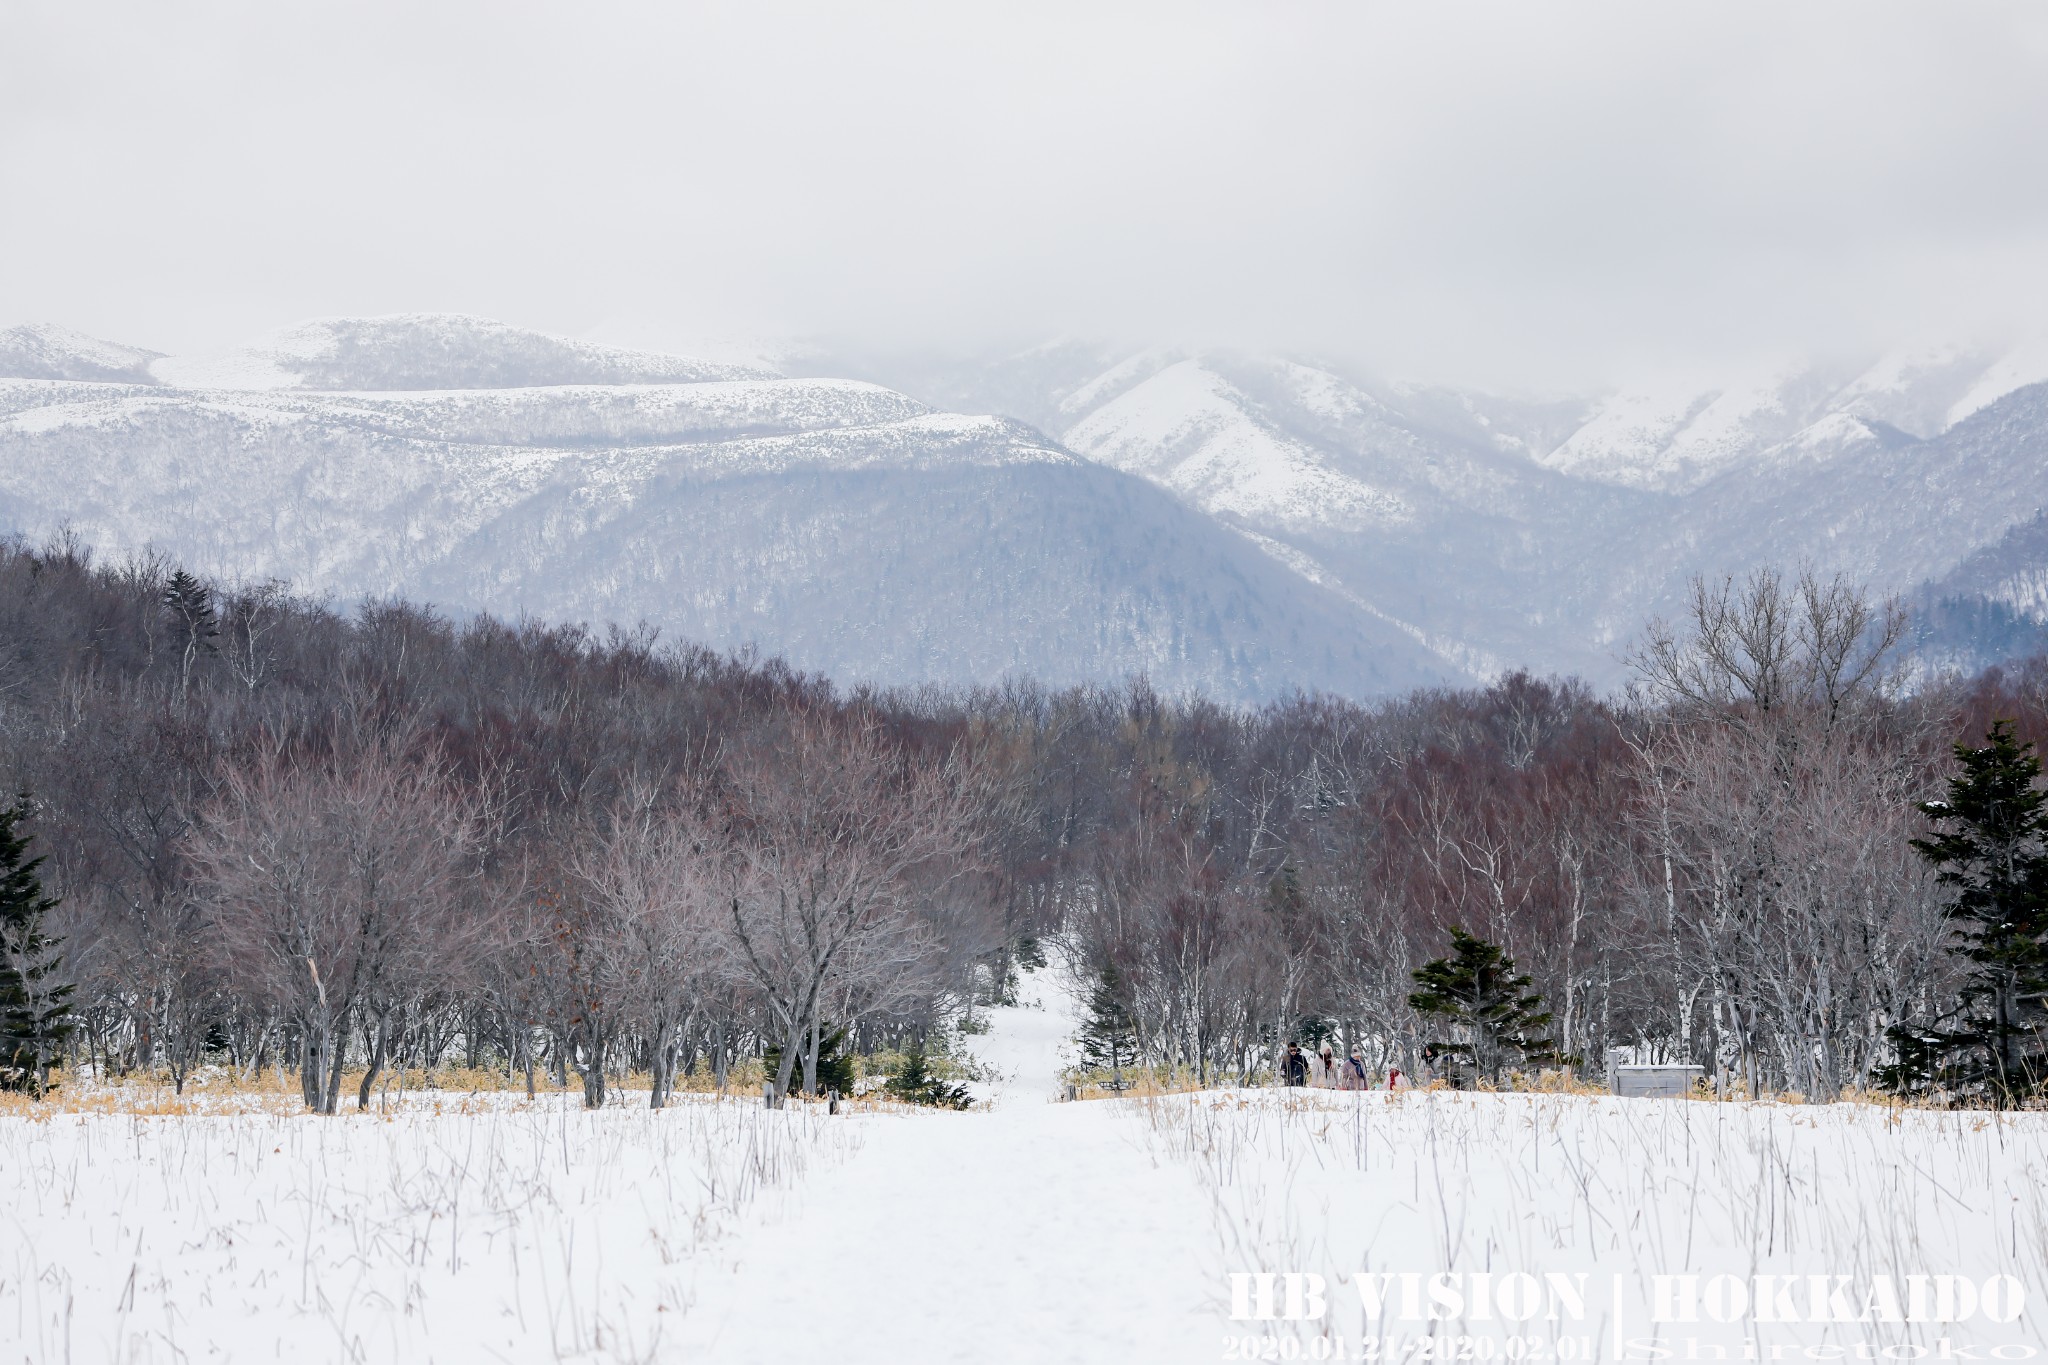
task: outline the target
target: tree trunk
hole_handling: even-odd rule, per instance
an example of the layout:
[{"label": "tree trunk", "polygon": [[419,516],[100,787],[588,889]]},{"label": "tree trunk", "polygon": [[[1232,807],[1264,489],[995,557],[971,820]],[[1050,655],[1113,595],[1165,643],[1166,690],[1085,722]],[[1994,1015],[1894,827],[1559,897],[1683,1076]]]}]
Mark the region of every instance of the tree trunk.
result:
[{"label": "tree trunk", "polygon": [[267,1021],[258,1032],[253,1060],[248,1073],[251,1078],[259,1078],[268,1061],[269,1047],[272,1030]]},{"label": "tree trunk", "polygon": [[650,1107],[654,1109],[664,1108],[670,1095],[675,1064],[675,1050],[673,1044],[664,1043],[654,1050],[653,1072],[651,1080]]},{"label": "tree trunk", "polygon": [[576,1047],[576,1066],[583,1084],[584,1108],[595,1110],[604,1106],[606,1095],[605,1056],[607,1041],[604,1028],[592,1024],[588,1031],[590,1045],[586,1059],[583,1048]]},{"label": "tree trunk", "polygon": [[374,1038],[365,1038],[369,1045],[365,1074],[360,1084],[358,1094],[359,1110],[366,1110],[373,1086],[384,1062],[388,1040],[388,1015],[379,1014],[374,1029]]},{"label": "tree trunk", "polygon": [[331,1029],[326,1032],[326,1047],[328,1051],[326,1085],[321,1113],[331,1116],[338,1113],[339,1088],[342,1076],[344,1049],[337,1043],[347,1036],[341,1029]]},{"label": "tree trunk", "polygon": [[792,1018],[784,1038],[777,1075],[774,1079],[775,1093],[778,1102],[787,1095],[790,1081],[800,1054],[803,1037],[803,1023],[801,1018]]},{"label": "tree trunk", "polygon": [[319,1030],[309,1023],[302,1027],[300,1033],[300,1068],[303,1099],[309,1111],[317,1113],[321,1111],[321,1101],[325,1091],[325,1050],[320,1041]]}]

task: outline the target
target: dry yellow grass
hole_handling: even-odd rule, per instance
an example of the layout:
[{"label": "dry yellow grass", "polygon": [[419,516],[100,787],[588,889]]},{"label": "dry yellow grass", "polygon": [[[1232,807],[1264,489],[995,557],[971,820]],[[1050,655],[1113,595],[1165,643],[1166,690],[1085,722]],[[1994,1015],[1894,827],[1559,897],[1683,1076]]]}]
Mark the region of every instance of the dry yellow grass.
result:
[{"label": "dry yellow grass", "polygon": [[[252,1074],[225,1067],[207,1067],[189,1075],[181,1093],[167,1072],[139,1072],[104,1081],[55,1074],[53,1091],[40,1101],[24,1093],[0,1091],[0,1118],[38,1119],[85,1113],[155,1116],[261,1112],[287,1114],[305,1111],[298,1074],[272,1067]],[[371,1091],[371,1107],[401,1099],[455,1108],[450,1102],[473,1096],[525,1095],[524,1072],[506,1073],[503,1069],[445,1066],[431,1070],[392,1070],[381,1073]],[[759,1060],[747,1059],[730,1068],[726,1092],[742,1097],[759,1092],[763,1076]],[[645,1072],[608,1076],[610,1092],[645,1095],[651,1091],[651,1078]],[[572,1074],[566,1087],[557,1085],[550,1073],[535,1071],[535,1096],[580,1095],[581,1081]],[[714,1076],[707,1071],[677,1078],[676,1094],[711,1095],[719,1090]],[[364,1074],[361,1069],[346,1069],[341,1078],[342,1109],[354,1110]]]},{"label": "dry yellow grass", "polygon": [[[181,1095],[166,1072],[138,1073],[106,1082],[56,1075],[57,1088],[42,1101],[19,1092],[0,1091],[0,1118],[45,1119],[71,1114],[116,1114],[140,1116],[195,1116],[258,1112],[286,1115],[305,1112],[297,1074],[272,1067],[252,1076],[226,1067],[207,1067],[191,1075]],[[446,1065],[432,1070],[384,1071],[371,1092],[372,1109],[400,1101],[460,1113],[465,1097],[524,1095],[525,1073]],[[1122,1090],[1110,1089],[1108,1073],[1071,1073],[1077,1099],[1154,1098],[1232,1087],[1214,1080],[1204,1087],[1191,1072],[1135,1068],[1126,1071]],[[915,1108],[886,1098],[879,1086],[902,1060],[893,1053],[854,1059],[862,1089],[841,1099],[848,1112],[912,1112]],[[1564,1071],[1544,1071],[1533,1077],[1516,1074],[1499,1086],[1476,1086],[1478,1093],[1530,1093],[1605,1096],[1607,1089]],[[1875,1090],[1845,1091],[1838,1102],[1894,1110],[1945,1110],[1952,1106],[1927,1099],[1908,1099]],[[765,1076],[760,1059],[746,1058],[730,1067],[724,1094],[739,1100],[758,1099]],[[652,1083],[646,1072],[609,1076],[608,1089],[620,1104],[632,1096],[643,1105]],[[676,1095],[704,1097],[720,1093],[714,1074],[701,1067],[695,1074],[676,1078]],[[560,1087],[546,1071],[535,1071],[536,1097],[580,1095],[582,1083],[573,1075]],[[341,1090],[343,1112],[354,1112],[363,1072],[344,1071]],[[1697,1102],[1750,1102],[1738,1087],[1718,1096],[1704,1083],[1687,1098]],[[1810,1101],[1795,1091],[1763,1094],[1756,1103],[1798,1106]],[[952,1059],[932,1056],[933,1069],[946,1079],[963,1079],[964,1069]],[[1420,1089],[1448,1090],[1446,1082],[1435,1079]]]},{"label": "dry yellow grass", "polygon": [[[191,1074],[181,1094],[167,1072],[139,1073],[104,1081],[55,1075],[53,1092],[39,1101],[24,1093],[0,1091],[0,1118],[40,1120],[79,1114],[198,1117],[235,1113],[305,1114],[298,1074],[272,1067],[252,1075],[225,1067],[208,1067]],[[372,1111],[400,1102],[438,1112],[465,1112],[487,1097],[523,1097],[527,1086],[523,1070],[508,1075],[503,1069],[445,1066],[431,1070],[389,1070],[381,1073],[371,1091]],[[917,1109],[882,1096],[878,1088],[900,1059],[889,1054],[855,1061],[867,1093],[841,1097],[846,1112],[913,1112]],[[760,1059],[746,1057],[730,1066],[723,1093],[736,1100],[757,1102],[766,1076]],[[652,1087],[648,1073],[613,1074],[606,1079],[611,1104],[646,1103]],[[677,1077],[673,1090],[678,1097],[708,1097],[721,1093],[714,1073],[702,1067],[694,1074]],[[581,1096],[581,1081],[571,1074],[566,1085],[557,1085],[549,1072],[535,1071],[535,1097]],[[344,1069],[340,1091],[342,1113],[356,1112],[363,1071]],[[957,1077],[958,1064],[934,1059],[935,1070]],[[792,1103],[824,1103],[795,1096]]]}]

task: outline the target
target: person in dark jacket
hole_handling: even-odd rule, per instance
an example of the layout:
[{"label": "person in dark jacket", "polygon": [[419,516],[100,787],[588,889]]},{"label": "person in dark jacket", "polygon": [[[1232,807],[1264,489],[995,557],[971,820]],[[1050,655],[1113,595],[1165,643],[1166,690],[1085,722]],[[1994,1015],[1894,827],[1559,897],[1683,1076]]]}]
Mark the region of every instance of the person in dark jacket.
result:
[{"label": "person in dark jacket", "polygon": [[1282,1061],[1283,1085],[1291,1087],[1306,1086],[1309,1068],[1308,1057],[1302,1052],[1298,1043],[1290,1043]]}]

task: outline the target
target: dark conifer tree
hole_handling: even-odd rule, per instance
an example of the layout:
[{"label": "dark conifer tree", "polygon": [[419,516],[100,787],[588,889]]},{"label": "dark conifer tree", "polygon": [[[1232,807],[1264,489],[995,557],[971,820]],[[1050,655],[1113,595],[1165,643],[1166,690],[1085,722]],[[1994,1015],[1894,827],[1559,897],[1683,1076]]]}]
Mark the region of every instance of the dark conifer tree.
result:
[{"label": "dark conifer tree", "polygon": [[1463,1029],[1467,1038],[1430,1039],[1429,1045],[1438,1057],[1461,1061],[1490,1082],[1498,1081],[1502,1066],[1510,1060],[1545,1061],[1555,1056],[1550,1040],[1530,1036],[1552,1020],[1552,1014],[1541,1010],[1541,996],[1527,990],[1533,978],[1515,972],[1515,963],[1501,947],[1484,941],[1453,925],[1451,956],[1432,960],[1411,973],[1419,988],[1408,997],[1409,1005],[1422,1014]]},{"label": "dark conifer tree", "polygon": [[[833,1027],[828,1025],[823,1029],[819,1045],[813,1093],[822,1097],[828,1090],[837,1090],[841,1096],[850,1097],[854,1094],[856,1078],[854,1060],[851,1054],[845,1051],[849,1031],[845,1026]],[[779,1074],[782,1050],[779,1044],[769,1043],[764,1049],[764,1068],[770,1076]]]},{"label": "dark conifer tree", "polygon": [[899,1101],[923,1106],[966,1110],[973,1103],[971,1091],[963,1084],[947,1081],[936,1073],[927,1054],[920,1048],[915,1048],[905,1054],[900,1065],[885,1086],[886,1093]]},{"label": "dark conifer tree", "polygon": [[200,655],[215,653],[219,627],[212,593],[207,584],[180,568],[171,575],[163,594],[164,607],[171,620],[180,657],[180,697],[188,695],[194,662]]},{"label": "dark conifer tree", "polygon": [[1124,1089],[1123,1069],[1136,1064],[1138,1058],[1133,1020],[1122,999],[1123,982],[1116,968],[1111,964],[1103,968],[1090,995],[1087,1017],[1077,1035],[1081,1060],[1090,1069],[1111,1071],[1111,1089]]},{"label": "dark conifer tree", "polygon": [[0,1087],[29,1091],[39,1098],[49,1089],[49,1069],[70,1030],[68,1003],[73,987],[62,975],[59,942],[49,937],[43,927],[44,916],[58,903],[44,891],[38,872],[43,858],[28,856],[29,837],[18,828],[32,811],[27,797],[0,812]]},{"label": "dark conifer tree", "polygon": [[1969,965],[1955,1009],[1929,1022],[1900,1024],[1888,1031],[1898,1059],[1878,1072],[1881,1083],[1899,1093],[1943,1092],[1984,1097],[1999,1107],[2015,1106],[2048,1089],[2048,794],[2039,785],[2041,765],[2031,743],[2017,741],[2009,721],[1997,721],[1981,747],[1956,746],[1961,771],[1950,779],[1947,797],[1919,806],[1935,827],[1931,836],[1912,843],[1954,895],[1947,911],[1956,949]]}]

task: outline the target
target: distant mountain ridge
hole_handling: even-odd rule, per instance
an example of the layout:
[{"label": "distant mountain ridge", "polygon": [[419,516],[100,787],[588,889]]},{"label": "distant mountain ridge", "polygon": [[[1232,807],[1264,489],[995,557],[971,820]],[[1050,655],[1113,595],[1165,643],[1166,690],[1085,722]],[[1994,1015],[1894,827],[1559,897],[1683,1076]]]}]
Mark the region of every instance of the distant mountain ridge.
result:
[{"label": "distant mountain ridge", "polygon": [[1303,687],[1368,694],[1453,678],[1428,650],[1341,596],[1315,587],[1153,485],[1078,458],[1015,420],[945,413],[869,382],[787,378],[563,342],[468,318],[323,322],[205,365],[154,361],[145,384],[45,376],[0,380],[0,530],[41,537],[64,525],[111,555],[155,548],[213,573],[283,577],[304,588],[355,597],[401,593],[458,609],[652,626],[729,649],[754,646],[844,681],[977,683],[1026,672],[1055,685],[1148,674],[1157,686],[1250,702]]},{"label": "distant mountain ridge", "polygon": [[49,324],[25,324],[0,331],[0,376],[34,379],[98,381],[147,384],[154,382],[149,367],[161,354],[103,341],[69,329]]},{"label": "distant mountain ridge", "polygon": [[1939,607],[1939,654],[1955,660],[1996,653],[2048,618],[2048,386],[2048,353],[1928,351],[1852,366],[1801,366],[1697,390],[1535,400],[1376,380],[1309,357],[1153,348],[1120,353],[1073,341],[979,359],[813,355],[797,375],[594,345],[462,316],[415,314],[301,323],[219,357],[172,358],[46,326],[0,332],[0,529],[36,537],[65,524],[113,554],[155,547],[220,573],[275,576],[348,597],[402,592],[461,609],[652,625],[725,648],[752,644],[853,682],[970,682],[1027,672],[1057,684],[1147,673],[1161,686],[1256,702],[1303,688],[1367,695],[1527,668],[1619,682],[1622,653],[1649,614],[1673,611],[1688,577],[1807,562]]},{"label": "distant mountain ridge", "polygon": [[211,358],[161,358],[151,369],[161,382],[187,388],[300,389],[376,391],[494,389],[568,385],[665,384],[772,378],[771,372],[561,338],[484,319],[438,314],[403,314],[383,317],[317,319],[275,332],[247,346]]},{"label": "distant mountain ridge", "polygon": [[[1367,603],[1458,667],[1481,675],[1516,666],[1577,672],[1606,685],[1622,679],[1621,652],[1649,614],[1674,611],[1687,578],[1808,562],[1910,596],[2048,506],[2048,350],[2025,347],[2002,353],[1930,348],[1852,365],[1798,365],[1724,384],[1544,401],[1376,380],[1312,358],[1155,348],[1122,353],[1071,342],[976,359],[822,357],[818,362],[969,411],[1006,411],[1035,422],[1071,449],[1155,481],[1239,531],[1309,579]],[[2044,562],[2026,547],[2016,573]]]}]

